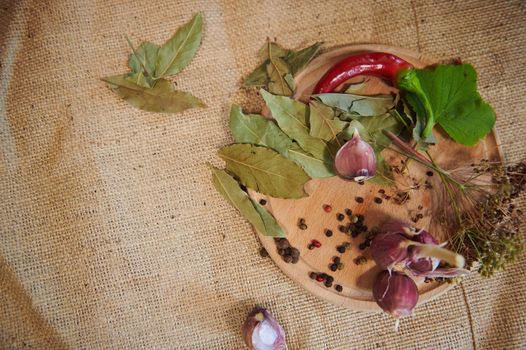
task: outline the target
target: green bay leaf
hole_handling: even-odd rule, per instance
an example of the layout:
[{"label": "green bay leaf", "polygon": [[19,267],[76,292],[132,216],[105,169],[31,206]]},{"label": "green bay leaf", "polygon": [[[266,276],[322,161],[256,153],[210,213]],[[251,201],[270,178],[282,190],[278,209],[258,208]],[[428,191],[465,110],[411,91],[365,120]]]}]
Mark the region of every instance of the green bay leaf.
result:
[{"label": "green bay leaf", "polygon": [[267,68],[268,60],[266,60],[245,78],[243,82],[243,86],[247,87],[254,86],[266,86],[269,82],[270,80],[267,73]]},{"label": "green bay leaf", "polygon": [[129,55],[128,60],[128,65],[131,70],[135,73],[142,72],[147,76],[152,77],[155,70],[157,59],[159,47],[151,42],[143,42],[134,52]]},{"label": "green bay leaf", "polygon": [[389,95],[375,95],[375,96],[338,93],[327,93],[323,94],[315,95],[315,99],[331,107],[336,108],[346,113],[346,117],[345,120],[351,120],[353,115],[368,116],[372,116],[381,115],[387,112],[395,106],[393,96]]},{"label": "green bay leaf", "polygon": [[310,106],[310,135],[314,137],[329,141],[336,140],[340,148],[343,144],[339,142],[337,135],[348,126],[348,123],[337,118],[334,110],[330,107],[318,101],[311,101]]},{"label": "green bay leaf", "polygon": [[286,75],[290,74],[290,70],[288,66],[284,60],[280,58],[276,57],[273,58],[271,57],[266,67],[269,79],[268,88],[269,92],[278,95],[290,96],[293,92],[293,90],[285,77]]},{"label": "green bay leaf", "polygon": [[267,39],[267,41],[261,48],[258,52],[259,57],[263,60],[267,60],[271,58],[282,58],[286,56],[289,52],[289,50],[285,49],[275,42],[271,42],[271,41]]},{"label": "green bay leaf", "polygon": [[268,147],[273,149],[283,155],[285,155],[288,149],[292,144],[292,140],[280,130],[278,126],[272,121],[267,119],[260,115],[254,114],[244,114],[239,105],[232,105],[230,113],[230,122],[229,120],[230,129],[236,143],[246,143]]},{"label": "green bay leaf", "polygon": [[175,113],[181,112],[187,109],[197,107],[205,107],[204,103],[199,99],[188,93],[181,91],[174,90],[171,82],[163,79],[158,80],[153,88],[148,88],[141,86],[130,80],[127,75],[118,75],[102,78],[114,92],[127,102],[137,108],[152,112]]},{"label": "green bay leaf", "polygon": [[309,107],[303,103],[285,96],[277,96],[263,90],[259,90],[278,125],[289,137],[298,143],[303,150],[326,162],[331,162],[335,155],[333,148],[329,146],[327,141],[311,136],[309,132]]},{"label": "green bay leaf", "polygon": [[298,144],[294,143],[288,148],[286,155],[287,158],[292,160],[301,166],[310,177],[317,178],[322,178],[335,176],[336,174],[333,169],[333,163],[331,159],[327,157],[323,157],[323,159],[319,159],[315,157],[309,153],[304,151]]},{"label": "green bay leaf", "polygon": [[240,184],[226,172],[210,165],[212,172],[212,181],[217,191],[234,207],[260,232],[264,234],[266,233],[266,226],[261,215],[254,205],[247,193],[240,188]]},{"label": "green bay leaf", "polygon": [[155,78],[159,78],[177,74],[179,72],[190,62],[195,55],[200,45],[202,36],[202,27],[203,21],[201,13],[197,13],[190,21],[179,28],[176,32],[158,51],[158,56],[155,74]]},{"label": "green bay leaf", "polygon": [[273,120],[267,119],[260,115],[254,114],[244,114],[239,106],[233,104],[230,114],[230,128],[233,136],[236,143],[247,143],[272,148],[286,158],[293,161],[302,167],[309,176],[314,177],[329,177],[335,175],[332,169],[332,162],[326,162],[318,159],[304,151],[283,132]]},{"label": "green bay leaf", "polygon": [[265,229],[264,233],[260,231],[264,236],[279,237],[285,237],[286,233],[285,232],[271,213],[267,211],[268,210],[258,203],[258,202],[251,198],[251,202],[260,216],[263,222]]},{"label": "green bay leaf", "polygon": [[304,190],[304,185],[310,178],[301,167],[292,161],[287,159],[275,151],[269,148],[247,144],[235,144],[221,148],[217,154],[225,161],[227,170],[236,175],[240,180],[242,184],[261,193],[280,198],[301,198],[307,196]]},{"label": "green bay leaf", "polygon": [[298,51],[289,51],[285,57],[285,61],[290,65],[292,75],[294,76],[302,70],[316,55],[319,51],[321,47],[322,43],[321,42],[317,42],[310,46],[305,48]]}]

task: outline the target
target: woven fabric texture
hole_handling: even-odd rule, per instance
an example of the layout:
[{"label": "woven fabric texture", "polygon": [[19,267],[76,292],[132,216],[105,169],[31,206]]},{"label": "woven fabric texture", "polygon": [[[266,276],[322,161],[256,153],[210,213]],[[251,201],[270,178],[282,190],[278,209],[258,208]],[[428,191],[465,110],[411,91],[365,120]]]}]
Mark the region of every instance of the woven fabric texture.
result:
[{"label": "woven fabric texture", "polygon": [[[349,43],[379,43],[409,48],[439,60],[459,56],[478,67],[481,94],[495,107],[498,117],[497,127],[507,159],[513,162],[525,158],[526,3],[522,1],[288,1],[184,0],[134,1],[15,0],[0,3],[0,349],[243,349],[240,327],[246,313],[256,303],[269,308],[286,330],[290,349],[526,349],[526,282],[518,264],[488,280],[473,274],[447,294],[417,309],[412,318],[404,320],[398,334],[393,329],[393,320],[386,315],[353,312],[314,298],[283,275],[270,260],[257,255],[259,244],[248,223],[213,189],[206,161],[221,165],[215,150],[231,141],[226,118],[231,104],[237,102],[247,110],[259,110],[262,100],[254,93],[239,90],[239,81],[259,62],[256,53],[268,35],[291,49],[324,40],[326,48]],[[176,79],[179,87],[203,99],[208,107],[174,115],[154,114],[137,110],[116,97],[99,78],[125,72],[128,50],[125,33],[138,43],[146,39],[161,44],[196,11],[203,11],[205,27],[203,42],[194,60]]]}]

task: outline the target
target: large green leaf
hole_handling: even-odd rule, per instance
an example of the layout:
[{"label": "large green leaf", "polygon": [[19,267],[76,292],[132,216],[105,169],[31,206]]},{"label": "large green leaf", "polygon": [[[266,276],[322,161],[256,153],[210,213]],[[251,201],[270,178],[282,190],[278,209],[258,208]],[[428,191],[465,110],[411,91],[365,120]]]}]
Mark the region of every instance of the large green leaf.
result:
[{"label": "large green leaf", "polygon": [[[378,95],[372,96],[341,93],[326,93],[313,96],[316,100],[320,101],[324,104],[342,111],[346,113],[345,116],[353,117],[353,115],[370,116],[374,116],[383,114],[387,112],[395,106],[393,96],[389,95]],[[353,118],[343,118],[349,120]]]},{"label": "large green leaf", "polygon": [[335,112],[332,108],[318,101],[311,101],[310,106],[310,135],[314,137],[329,141],[335,140],[340,148],[342,145],[336,136],[347,127],[349,123],[343,121],[336,117]]},{"label": "large green leaf", "polygon": [[294,76],[302,70],[316,55],[320,49],[322,44],[321,42],[317,42],[310,46],[305,48],[298,51],[289,51],[285,57],[285,61],[290,65],[292,75]]},{"label": "large green leaf", "polygon": [[435,67],[426,69],[410,69],[403,72],[398,79],[398,87],[405,92],[404,97],[417,114],[417,135],[425,141],[432,133],[433,126],[437,123],[445,130],[447,134],[457,142],[468,146],[476,144],[478,140],[490,132],[495,122],[495,113],[491,106],[482,100],[477,90],[475,69],[468,64],[460,65],[439,65]]},{"label": "large green leaf", "polygon": [[242,184],[259,192],[265,194],[275,197],[286,198],[301,198],[307,195],[304,190],[304,185],[310,178],[301,167],[292,161],[285,158],[275,151],[268,148],[246,144],[236,144],[224,147],[219,150],[218,154],[226,163],[227,170],[235,174],[240,180]]},{"label": "large green leaf", "polygon": [[177,74],[179,72],[191,61],[198,49],[202,38],[202,23],[203,25],[202,15],[198,13],[187,23],[179,28],[175,34],[158,50],[158,58],[154,77],[159,78]]},{"label": "large green leaf", "polygon": [[307,105],[288,97],[272,95],[264,90],[259,90],[262,95],[274,118],[277,122],[279,126],[289,137],[297,142],[303,150],[326,162],[330,162],[334,157],[334,152],[325,140],[314,137],[309,134],[309,109]]},{"label": "large green leaf", "polygon": [[117,75],[108,77],[102,78],[114,92],[131,105],[144,110],[153,112],[176,113],[181,112],[187,109],[197,107],[205,107],[204,103],[199,99],[188,93],[181,91],[174,90],[172,85],[169,81],[162,79],[158,80],[153,88],[148,88],[138,85],[134,82],[126,75]]}]

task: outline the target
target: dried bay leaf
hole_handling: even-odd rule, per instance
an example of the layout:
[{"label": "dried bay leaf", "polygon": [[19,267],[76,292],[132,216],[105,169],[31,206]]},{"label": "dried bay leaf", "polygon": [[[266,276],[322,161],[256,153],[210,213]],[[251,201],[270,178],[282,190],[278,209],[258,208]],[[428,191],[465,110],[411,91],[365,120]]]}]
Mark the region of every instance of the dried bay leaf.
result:
[{"label": "dried bay leaf", "polygon": [[284,237],[286,236],[285,232],[271,213],[265,208],[256,201],[251,198],[250,199],[253,205],[260,216],[263,222],[266,231],[258,231],[266,236],[279,237]]},{"label": "dried bay leaf", "polygon": [[226,172],[210,165],[212,172],[212,181],[214,186],[221,195],[246,218],[258,231],[264,234],[266,233],[266,227],[262,217],[253,204],[251,199],[246,192],[241,189],[239,183]]},{"label": "dried bay leaf", "polygon": [[298,144],[292,142],[292,145],[288,148],[286,156],[287,158],[292,160],[301,166],[305,171],[308,175],[314,178],[320,178],[331,177],[336,175],[333,168],[333,162],[329,159],[319,159],[315,157],[309,153],[304,151]]},{"label": "dried bay leaf", "polygon": [[247,143],[272,148],[286,158],[293,161],[302,167],[309,176],[318,178],[334,176],[335,174],[332,169],[332,162],[326,162],[318,159],[303,150],[294,142],[278,127],[274,121],[267,119],[260,115],[254,114],[244,114],[239,106],[233,104],[230,114],[230,128],[233,136],[236,143]]},{"label": "dried bay leaf", "polygon": [[252,114],[244,114],[238,105],[233,105],[230,112],[230,122],[229,120],[230,129],[236,143],[246,143],[269,147],[273,149],[284,156],[291,145],[292,141],[286,134],[282,132],[276,124],[272,121],[267,119],[260,115]]},{"label": "dried bay leaf", "polygon": [[269,92],[278,95],[291,96],[294,90],[289,86],[289,82],[284,77],[289,74],[290,70],[288,66],[284,60],[276,57],[274,58],[271,57],[266,67],[269,79],[268,88]]},{"label": "dried bay leaf", "polygon": [[197,107],[205,107],[204,103],[196,97],[186,92],[174,90],[172,84],[167,80],[162,79],[158,80],[153,88],[148,88],[141,86],[130,80],[126,74],[107,77],[101,79],[110,85],[108,86],[123,99],[135,107],[148,111],[153,112],[176,113],[181,112],[187,109]]},{"label": "dried bay leaf", "polygon": [[353,115],[368,116],[374,116],[383,114],[394,108],[395,103],[392,95],[377,95],[373,96],[367,95],[358,95],[342,93],[326,93],[324,94],[315,95],[314,98],[328,106],[338,109],[346,113],[342,119],[347,120],[352,119]]},{"label": "dried bay leaf", "polygon": [[268,60],[264,62],[244,79],[243,84],[243,86],[247,87],[254,86],[266,86],[269,82],[270,80],[267,74],[267,68]]},{"label": "dried bay leaf", "polygon": [[267,60],[271,58],[281,58],[286,56],[289,52],[289,50],[285,49],[275,42],[271,42],[268,38],[267,41],[261,48],[258,52],[259,57],[263,60]]},{"label": "dried bay leaf", "polygon": [[155,72],[155,78],[159,78],[177,74],[179,72],[190,62],[196,53],[200,45],[202,36],[202,29],[203,21],[201,13],[197,13],[190,21],[179,28],[176,32],[158,51],[158,57]]},{"label": "dried bay leaf", "polygon": [[301,198],[307,196],[304,190],[304,185],[310,178],[301,167],[292,161],[287,159],[272,149],[248,144],[235,144],[221,148],[217,153],[226,163],[226,169],[237,176],[242,184],[261,193],[280,198]]},{"label": "dried bay leaf", "polygon": [[324,162],[329,163],[334,159],[335,153],[333,149],[328,145],[327,141],[311,136],[309,132],[309,110],[308,106],[300,102],[285,96],[276,96],[264,90],[259,90],[278,125],[289,137],[297,142],[303,150],[311,154]]},{"label": "dried bay leaf", "polygon": [[298,51],[289,51],[285,57],[285,61],[290,65],[292,75],[294,76],[298,73],[316,56],[320,49],[323,43],[317,42],[310,46],[305,48]]},{"label": "dried bay leaf", "polygon": [[336,117],[335,111],[330,107],[318,101],[312,101],[310,104],[310,135],[317,138],[320,138],[326,141],[330,141],[335,140],[340,148],[342,145],[338,139],[338,134],[347,127],[349,123],[343,121]]},{"label": "dried bay leaf", "polygon": [[143,42],[133,53],[129,55],[128,60],[128,65],[132,72],[146,72],[151,78],[155,70],[158,54],[159,47],[151,42]]}]

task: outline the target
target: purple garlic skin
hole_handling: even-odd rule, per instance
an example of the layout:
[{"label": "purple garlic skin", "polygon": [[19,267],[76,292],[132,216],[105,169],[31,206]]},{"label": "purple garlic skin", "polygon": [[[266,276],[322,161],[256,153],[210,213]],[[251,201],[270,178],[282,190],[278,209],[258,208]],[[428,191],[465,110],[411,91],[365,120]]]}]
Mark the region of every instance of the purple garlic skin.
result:
[{"label": "purple garlic skin", "polygon": [[389,232],[381,232],[374,237],[371,244],[371,250],[372,256],[377,265],[383,268],[390,268],[399,263],[406,261],[408,257],[408,249],[402,244],[408,240],[401,234]]},{"label": "purple garlic skin", "polygon": [[366,142],[362,140],[357,130],[356,129],[351,140],[347,141],[338,151],[335,157],[334,168],[340,177],[357,181],[362,181],[374,176],[376,172],[376,156],[373,148]]},{"label": "purple garlic skin", "polygon": [[[379,232],[372,241],[371,248],[372,257],[379,266],[390,270],[396,266],[404,268],[404,271],[413,276],[426,277],[455,277],[469,272],[463,268],[464,264],[464,258],[460,255],[439,246],[437,240],[428,232],[424,230],[418,230],[412,226],[403,222],[395,220],[385,223]],[[456,268],[439,268],[440,261],[445,261]]]},{"label": "purple garlic skin", "polygon": [[282,350],[286,349],[286,345],[285,332],[281,326],[266,309],[256,306],[247,316],[242,328],[244,340],[249,349],[254,350]]},{"label": "purple garlic skin", "polygon": [[373,296],[378,305],[386,312],[397,318],[411,315],[412,311],[417,304],[419,296],[417,287],[414,281],[409,277],[403,274],[395,272],[383,271],[376,277],[373,287]]}]

